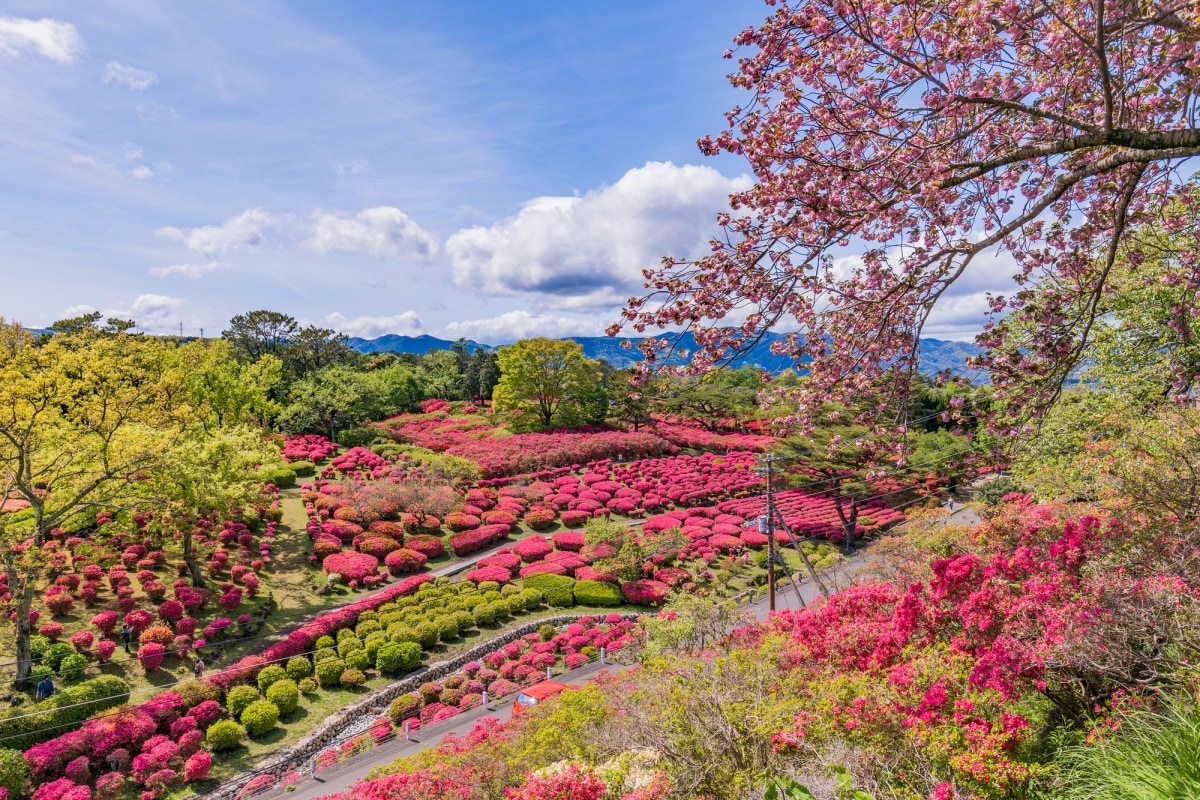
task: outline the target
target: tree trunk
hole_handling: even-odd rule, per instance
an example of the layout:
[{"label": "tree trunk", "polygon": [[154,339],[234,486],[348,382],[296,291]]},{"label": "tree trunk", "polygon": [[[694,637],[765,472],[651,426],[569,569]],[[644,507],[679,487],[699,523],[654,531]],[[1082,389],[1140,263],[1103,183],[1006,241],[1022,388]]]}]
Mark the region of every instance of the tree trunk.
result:
[{"label": "tree trunk", "polygon": [[[24,686],[30,674],[33,664],[31,645],[32,625],[30,621],[30,614],[34,593],[33,577],[27,575],[25,582],[21,584],[12,554],[8,553],[4,556],[9,588],[16,602],[15,640],[17,674],[15,684],[19,689]],[[19,593],[15,589],[21,587]]]},{"label": "tree trunk", "polygon": [[[845,535],[846,549],[847,554],[853,552],[855,532],[858,513],[858,507],[856,501],[851,498],[838,498],[835,502],[835,508],[842,524]],[[843,500],[848,501],[851,513],[847,514],[843,506]]]},{"label": "tree trunk", "polygon": [[197,588],[205,588],[205,580],[200,566],[195,557],[193,542],[193,535],[191,526],[185,526],[183,533],[183,556],[192,578],[193,586]]}]

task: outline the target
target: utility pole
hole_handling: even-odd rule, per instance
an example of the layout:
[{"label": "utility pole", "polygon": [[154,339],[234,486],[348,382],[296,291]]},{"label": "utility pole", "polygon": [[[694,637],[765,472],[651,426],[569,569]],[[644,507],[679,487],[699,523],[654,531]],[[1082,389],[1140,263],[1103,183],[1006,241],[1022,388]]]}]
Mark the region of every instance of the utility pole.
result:
[{"label": "utility pole", "polygon": [[776,603],[775,545],[774,536],[774,511],[772,498],[775,457],[773,453],[768,453],[760,458],[760,463],[765,463],[765,467],[759,467],[756,471],[765,474],[767,482],[765,514],[758,518],[759,532],[767,536],[767,559],[769,611],[776,611]]}]

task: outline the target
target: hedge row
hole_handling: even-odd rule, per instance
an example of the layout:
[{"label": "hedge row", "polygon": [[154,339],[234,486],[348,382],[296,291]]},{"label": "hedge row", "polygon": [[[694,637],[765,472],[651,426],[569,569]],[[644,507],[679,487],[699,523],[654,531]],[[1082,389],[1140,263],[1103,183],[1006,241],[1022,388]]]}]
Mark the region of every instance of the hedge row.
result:
[{"label": "hedge row", "polygon": [[82,723],[95,713],[127,703],[131,689],[124,679],[111,675],[103,675],[59,691],[50,698],[33,705],[21,705],[0,711],[0,739],[6,748],[23,749],[62,735],[68,727]]}]

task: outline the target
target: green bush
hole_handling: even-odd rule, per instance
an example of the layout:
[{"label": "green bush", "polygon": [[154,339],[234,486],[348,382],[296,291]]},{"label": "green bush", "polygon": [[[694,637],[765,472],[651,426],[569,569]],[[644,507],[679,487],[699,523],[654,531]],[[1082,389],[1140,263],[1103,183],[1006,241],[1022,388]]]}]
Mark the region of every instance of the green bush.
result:
[{"label": "green bush", "polygon": [[298,477],[304,477],[313,475],[315,471],[315,466],[313,462],[301,460],[302,461],[293,461],[288,464],[289,469]]},{"label": "green bush", "polygon": [[319,689],[317,681],[310,677],[301,679],[298,683],[298,687],[301,693],[307,696],[316,694]]},{"label": "green bush", "polygon": [[0,739],[6,745],[15,749],[25,749],[35,744],[60,736],[69,729],[101,711],[125,704],[129,697],[130,687],[123,679],[112,675],[102,675],[59,690],[51,697],[38,703],[33,707],[23,705],[0,710]]},{"label": "green bush", "polygon": [[233,720],[221,720],[211,724],[206,733],[206,741],[210,749],[216,752],[234,749],[240,745],[245,734],[244,729]]},{"label": "green bush", "polygon": [[364,641],[365,647],[365,651],[369,661],[372,665],[376,662],[379,649],[389,642],[387,634],[381,631],[379,631],[368,635]]},{"label": "green bush", "polygon": [[459,611],[454,613],[451,617],[454,621],[456,627],[460,633],[474,627],[475,623],[474,617],[472,613],[467,611]]},{"label": "green bush", "polygon": [[567,576],[548,574],[539,574],[531,575],[521,580],[523,586],[527,589],[534,589],[540,592],[544,595],[551,589],[564,587],[572,588],[576,580]]},{"label": "green bush", "polygon": [[484,594],[485,598],[488,593],[495,591],[497,593],[500,589],[500,583],[493,581],[483,581],[477,584],[477,591]]},{"label": "green bush", "polygon": [[42,678],[49,676],[52,677],[56,674],[49,666],[39,664],[31,668],[30,677],[31,682],[35,684],[40,682]]},{"label": "green bush", "polygon": [[317,650],[313,656],[313,660],[315,664],[319,665],[322,661],[334,659],[338,659],[338,652],[332,647],[325,647]]},{"label": "green bush", "polygon": [[380,648],[376,663],[379,670],[387,674],[393,674],[410,671],[419,665],[422,651],[418,644],[410,642],[390,644]]},{"label": "green bush", "polygon": [[510,583],[501,587],[501,595],[506,598],[520,594],[521,590],[519,586]]},{"label": "green bush", "polygon": [[284,678],[271,684],[266,691],[266,699],[277,707],[280,715],[288,715],[298,707],[300,696],[299,686],[289,678]]},{"label": "green bush", "polygon": [[414,643],[419,645],[419,638],[415,632],[406,626],[404,626],[399,630],[389,633],[389,640],[393,643]]},{"label": "green bush", "polygon": [[351,688],[362,686],[366,681],[366,676],[361,670],[354,668],[347,668],[339,677],[339,682],[342,687]]},{"label": "green bush", "polygon": [[297,473],[290,468],[285,466],[273,466],[261,468],[258,472],[258,478],[265,483],[269,482],[280,488],[287,488],[295,485],[297,476]]},{"label": "green bush", "polygon": [[525,608],[529,610],[535,609],[540,606],[543,600],[543,595],[539,590],[526,588],[518,596],[521,600]]},{"label": "green bush", "polygon": [[248,735],[253,738],[264,735],[275,727],[279,718],[280,710],[272,701],[261,699],[253,702],[244,709],[240,716],[240,720]]},{"label": "green bush", "polygon": [[288,675],[287,671],[281,666],[277,664],[270,664],[262,669],[257,676],[257,683],[259,690],[265,693],[269,687],[277,681],[287,679]]},{"label": "green bush", "polygon": [[175,690],[180,694],[187,708],[191,708],[206,700],[220,700],[221,693],[218,687],[206,680],[192,680],[177,686]]},{"label": "green bush", "polygon": [[421,699],[418,694],[411,692],[399,696],[389,705],[388,714],[393,723],[398,724],[402,723],[405,718],[415,716],[421,707]]},{"label": "green bush", "polygon": [[55,671],[59,670],[62,661],[67,657],[76,653],[74,647],[67,643],[59,642],[50,645],[46,650],[42,658],[42,664]]},{"label": "green bush", "polygon": [[444,617],[439,623],[439,639],[444,642],[452,640],[458,637],[459,633],[459,627],[454,616]]},{"label": "green bush", "polygon": [[309,659],[303,656],[297,656],[292,658],[287,662],[286,671],[288,677],[297,682],[312,675],[313,667]]},{"label": "green bush", "polygon": [[370,660],[366,651],[361,649],[352,651],[348,654],[344,660],[347,667],[361,671],[370,668]]},{"label": "green bush", "polygon": [[60,664],[59,669],[64,680],[72,681],[83,678],[83,674],[89,663],[87,658],[83,655],[78,653],[74,653],[65,657]]},{"label": "green bush", "polygon": [[477,607],[485,602],[482,596],[478,594],[468,594],[462,596],[461,601],[464,607],[468,611],[472,611]]},{"label": "green bush", "polygon": [[436,623],[429,622],[418,625],[415,631],[420,645],[423,649],[429,649],[437,644],[440,634],[440,628]]},{"label": "green bush", "polygon": [[476,607],[473,612],[473,618],[477,626],[483,627],[493,624],[496,620],[496,612],[491,603],[485,603]]},{"label": "green bush", "polygon": [[358,638],[364,640],[371,634],[382,630],[381,624],[376,620],[366,620],[358,623],[355,628],[355,632]]},{"label": "green bush", "polygon": [[246,707],[260,699],[260,693],[256,688],[246,685],[241,685],[230,688],[226,698],[226,706],[232,717],[239,718]]},{"label": "green bush", "polygon": [[552,588],[545,592],[545,601],[550,607],[557,608],[563,608],[572,607],[575,603],[573,592],[573,587],[567,586]]},{"label": "green bush", "polygon": [[581,605],[594,606],[619,606],[622,602],[622,595],[619,587],[611,583],[588,580],[581,580],[576,582],[573,591],[575,601]]},{"label": "green bush", "polygon": [[315,675],[320,686],[325,687],[332,687],[338,685],[342,672],[346,669],[345,662],[340,659],[334,658],[322,661],[316,665]]},{"label": "green bush", "polygon": [[7,788],[10,799],[23,796],[27,779],[28,767],[26,760],[20,751],[8,749],[0,749],[0,787]]},{"label": "green bush", "polygon": [[337,642],[331,637],[327,635],[321,635],[316,641],[314,645],[316,650],[320,650],[324,648],[334,648]]},{"label": "green bush", "polygon": [[364,650],[365,646],[361,640],[353,636],[338,640],[337,651],[338,656],[344,659],[349,653],[358,650]]},{"label": "green bush", "polygon": [[495,602],[503,598],[497,588],[489,591],[483,591],[482,596],[486,602]]},{"label": "green bush", "polygon": [[557,634],[557,630],[554,625],[547,623],[539,626],[538,631],[539,636],[543,642],[549,641]]}]

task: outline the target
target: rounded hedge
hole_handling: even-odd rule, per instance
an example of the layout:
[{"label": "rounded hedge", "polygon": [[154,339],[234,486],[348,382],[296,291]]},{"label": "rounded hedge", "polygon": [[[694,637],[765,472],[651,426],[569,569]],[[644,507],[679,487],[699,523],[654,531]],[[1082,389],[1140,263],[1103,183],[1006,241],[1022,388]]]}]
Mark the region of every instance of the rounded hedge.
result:
[{"label": "rounded hedge", "polygon": [[302,694],[307,695],[315,695],[319,690],[318,684],[312,677],[301,679],[298,683],[298,687]]},{"label": "rounded hedge", "polygon": [[59,668],[64,680],[76,680],[83,677],[83,673],[88,665],[89,661],[84,655],[76,653],[66,656],[62,661]]},{"label": "rounded hedge", "polygon": [[315,642],[314,647],[318,650],[329,647],[330,648],[335,646],[336,642],[331,636],[325,635],[321,635]]},{"label": "rounded hedge", "polygon": [[20,751],[8,749],[0,749],[0,787],[7,788],[9,797],[20,797],[24,793],[28,770],[28,765],[24,756]]},{"label": "rounded hedge", "polygon": [[287,671],[281,666],[277,664],[270,664],[262,669],[257,676],[257,683],[259,690],[265,693],[269,687],[277,681],[287,679],[288,677]]},{"label": "rounded hedge", "polygon": [[299,704],[300,692],[297,683],[288,678],[284,678],[271,684],[266,691],[266,699],[277,707],[280,715],[286,715],[296,710]]},{"label": "rounded hedge", "polygon": [[410,671],[419,665],[422,651],[418,644],[410,642],[389,644],[380,648],[376,661],[377,668],[383,673],[392,674]]},{"label": "rounded hedge", "polygon": [[101,711],[124,704],[128,701],[130,688],[127,682],[115,675],[102,675],[76,685],[64,688],[34,706],[20,705],[0,710],[0,739],[10,747],[23,749],[61,735],[65,728],[80,723]]},{"label": "rounded hedge", "polygon": [[244,729],[233,720],[221,720],[209,727],[205,737],[209,748],[215,752],[234,749],[240,745],[245,734]]},{"label": "rounded hedge", "polygon": [[359,687],[366,683],[366,676],[361,670],[354,668],[348,668],[339,676],[339,682],[341,686],[348,688]]},{"label": "rounded hedge", "polygon": [[364,650],[354,650],[347,654],[345,661],[347,667],[358,670],[367,670],[371,665],[368,653]]},{"label": "rounded hedge", "polygon": [[547,590],[544,594],[547,605],[558,608],[564,608],[571,607],[575,604],[575,600],[572,586],[561,586]]},{"label": "rounded hedge", "polygon": [[399,724],[405,719],[416,715],[421,707],[421,697],[415,693],[411,692],[399,696],[389,705],[388,714],[393,723]]},{"label": "rounded hedge", "polygon": [[274,728],[278,721],[280,710],[274,703],[268,700],[257,700],[245,707],[240,716],[240,720],[249,736],[257,737],[265,734]]},{"label": "rounded hedge", "polygon": [[241,685],[230,688],[226,698],[226,706],[232,717],[239,718],[246,707],[260,699],[260,693],[256,688],[246,685]]},{"label": "rounded hedge", "polygon": [[574,601],[582,605],[595,606],[620,606],[623,600],[620,588],[614,584],[603,582],[587,580],[579,580],[573,588]]},{"label": "rounded hedge", "polygon": [[342,673],[346,668],[345,662],[337,658],[331,658],[320,662],[316,667],[315,673],[318,683],[323,687],[329,687],[338,686]]},{"label": "rounded hedge", "polygon": [[295,656],[287,662],[285,671],[288,677],[297,682],[312,675],[313,671],[313,667],[311,661],[307,658],[303,656]]}]

